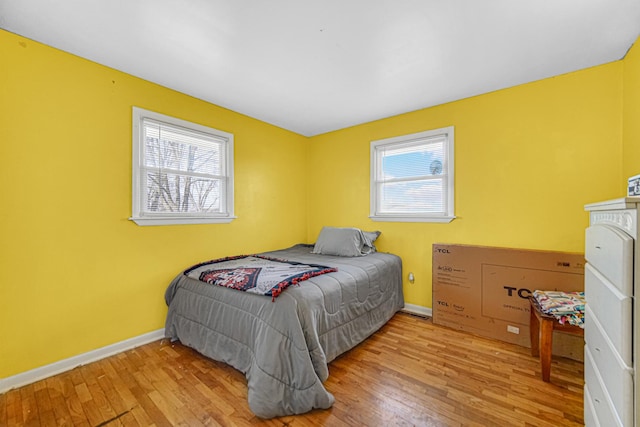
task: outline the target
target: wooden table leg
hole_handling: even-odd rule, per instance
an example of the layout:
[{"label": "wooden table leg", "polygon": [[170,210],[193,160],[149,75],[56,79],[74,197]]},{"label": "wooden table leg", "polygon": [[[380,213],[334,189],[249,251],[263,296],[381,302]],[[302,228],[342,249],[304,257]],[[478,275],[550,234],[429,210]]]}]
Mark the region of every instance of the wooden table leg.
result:
[{"label": "wooden table leg", "polygon": [[547,319],[542,319],[540,322],[540,357],[542,369],[542,377],[543,381],[548,382],[550,381],[550,376],[552,353],[552,342],[554,325],[553,324],[553,320]]},{"label": "wooden table leg", "polygon": [[535,357],[539,356],[540,332],[540,323],[535,313],[533,306],[530,311],[530,336],[531,354]]}]

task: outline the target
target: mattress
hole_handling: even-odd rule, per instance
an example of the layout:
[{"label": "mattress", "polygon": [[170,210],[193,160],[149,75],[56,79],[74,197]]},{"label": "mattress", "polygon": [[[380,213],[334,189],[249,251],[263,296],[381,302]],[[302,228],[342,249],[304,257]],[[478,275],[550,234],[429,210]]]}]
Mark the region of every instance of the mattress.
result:
[{"label": "mattress", "polygon": [[380,328],[404,306],[402,286],[402,265],[399,257],[388,253],[376,252],[360,257],[346,257],[312,254],[313,245],[298,244],[290,248],[263,253],[259,255],[308,264],[316,264],[334,267],[337,271],[310,278],[286,289],[276,298],[249,293],[205,283],[181,273],[170,283],[164,296],[169,308],[165,328],[165,335],[172,340],[177,340],[212,359],[227,363],[245,374],[247,379],[249,408],[258,416],[264,418],[304,413],[316,408],[330,408],[335,398],[322,384],[329,376],[328,363],[361,342]]}]

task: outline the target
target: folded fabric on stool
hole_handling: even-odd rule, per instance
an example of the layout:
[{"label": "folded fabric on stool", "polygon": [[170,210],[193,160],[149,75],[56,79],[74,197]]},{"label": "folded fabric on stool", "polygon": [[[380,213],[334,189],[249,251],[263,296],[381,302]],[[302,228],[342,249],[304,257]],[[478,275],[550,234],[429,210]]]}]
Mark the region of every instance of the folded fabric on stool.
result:
[{"label": "folded fabric on stool", "polygon": [[584,313],[586,300],[583,292],[542,291],[540,290],[535,290],[533,295],[539,304],[543,313],[553,316],[558,320],[560,324],[567,324],[578,326],[584,329]]}]

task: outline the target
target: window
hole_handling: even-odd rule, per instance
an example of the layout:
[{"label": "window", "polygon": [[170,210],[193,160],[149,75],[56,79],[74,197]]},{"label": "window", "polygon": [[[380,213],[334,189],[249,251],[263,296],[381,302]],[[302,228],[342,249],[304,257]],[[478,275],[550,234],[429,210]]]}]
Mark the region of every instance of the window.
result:
[{"label": "window", "polygon": [[210,128],[153,112],[133,107],[133,164],[132,183],[133,197],[132,220],[141,225],[191,224],[212,223],[228,223],[234,219],[233,189],[233,134]]},{"label": "window", "polygon": [[454,213],[453,159],[454,127],[445,128],[371,142],[371,180],[370,217],[377,221],[414,222],[450,222],[455,218]]}]

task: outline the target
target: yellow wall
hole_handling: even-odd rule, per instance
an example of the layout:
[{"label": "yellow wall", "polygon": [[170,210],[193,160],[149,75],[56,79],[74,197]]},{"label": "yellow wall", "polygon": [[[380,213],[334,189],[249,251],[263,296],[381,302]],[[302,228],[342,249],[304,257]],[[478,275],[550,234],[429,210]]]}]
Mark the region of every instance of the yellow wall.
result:
[{"label": "yellow wall", "polygon": [[[323,225],[354,226],[382,231],[378,246],[382,250],[396,253],[402,257],[405,273],[414,272],[416,279],[414,285],[405,281],[406,303],[431,307],[431,249],[433,243],[451,243],[582,252],[584,231],[588,218],[583,208],[584,204],[623,195],[621,167],[622,62],[609,64],[398,116],[319,136],[312,138],[309,213],[309,241],[313,241]],[[442,127],[455,125],[455,212],[458,218],[449,224],[372,222],[369,218],[369,141]]]},{"label": "yellow wall", "polygon": [[623,164],[623,185],[625,184],[628,177],[640,174],[640,37],[624,58],[624,85],[623,130],[623,144],[624,149]]},{"label": "yellow wall", "polygon": [[[400,254],[406,271],[416,273],[416,284],[405,284],[406,302],[431,308],[431,246],[434,241],[581,252],[587,218],[583,204],[623,195],[626,176],[640,172],[635,162],[625,157],[623,173],[623,151],[638,158],[640,150],[638,111],[640,104],[639,54],[637,46],[626,60],[358,126],[309,139],[0,30],[0,196],[4,202],[0,211],[0,379],[161,328],[167,311],[162,296],[170,279],[186,266],[205,259],[284,247],[302,241],[313,242],[322,225],[351,226],[382,230],[379,249]],[[126,219],[131,215],[131,109],[133,105],[235,133],[236,219],[232,224],[141,227]],[[376,223],[369,220],[369,141],[451,125],[455,125],[456,220],[449,224]],[[305,171],[290,166],[306,164]]]},{"label": "yellow wall", "polygon": [[[291,165],[305,164],[308,139],[278,128],[0,30],[0,196],[3,202],[0,212],[0,379],[164,327],[166,308],[162,295],[170,279],[186,266],[215,257],[284,247],[306,240],[306,180],[292,178]],[[141,227],[127,219],[131,214],[131,117],[133,105],[228,131],[235,135],[235,187],[237,219],[232,224]]]}]

